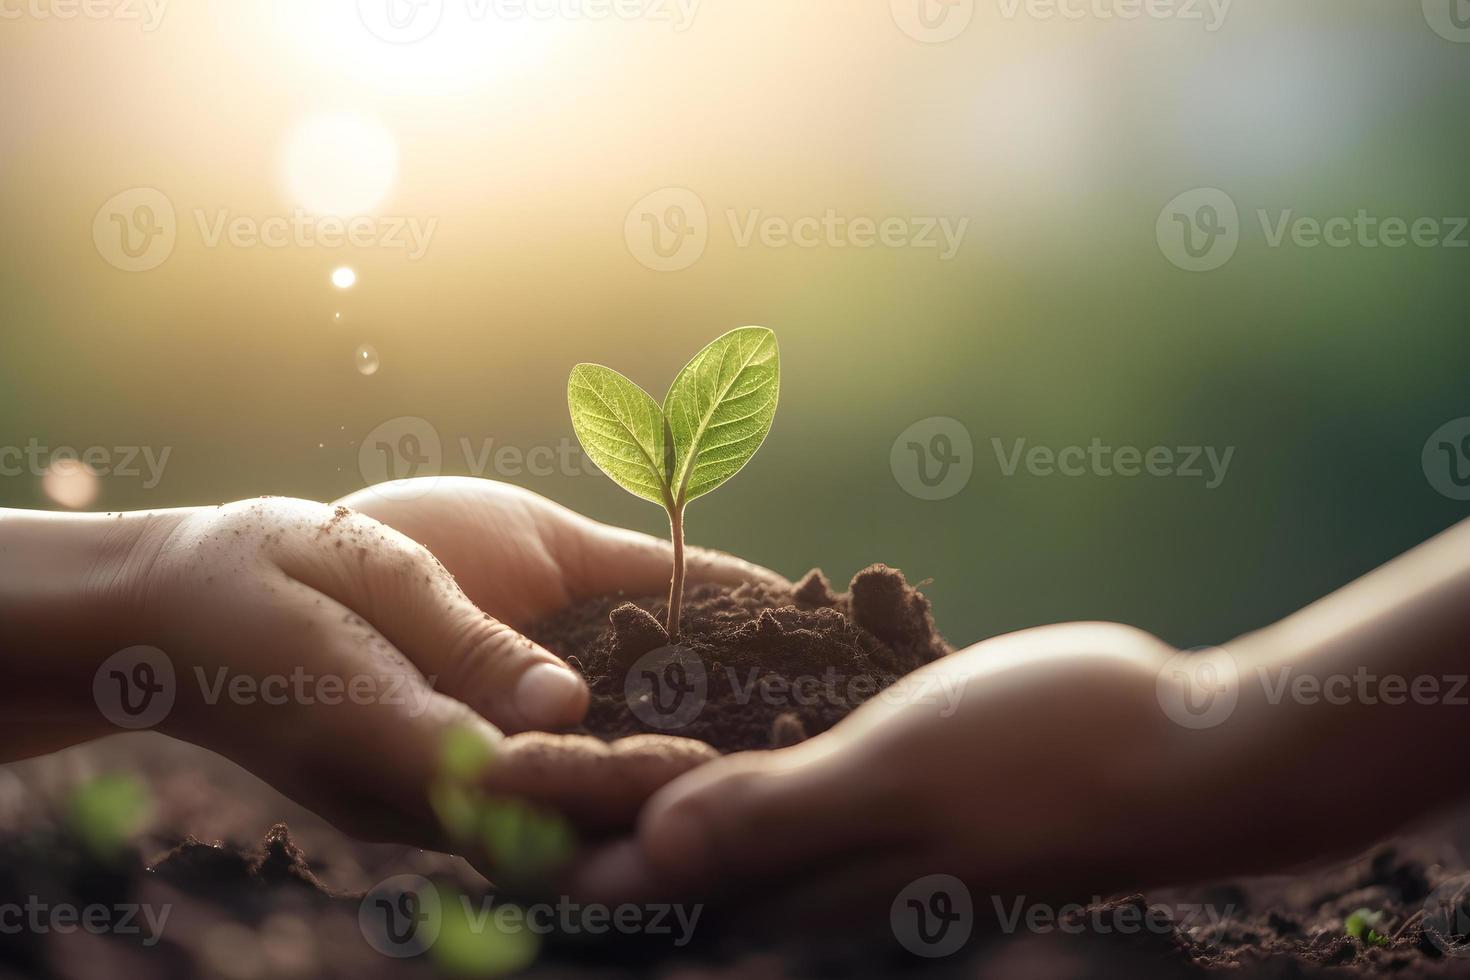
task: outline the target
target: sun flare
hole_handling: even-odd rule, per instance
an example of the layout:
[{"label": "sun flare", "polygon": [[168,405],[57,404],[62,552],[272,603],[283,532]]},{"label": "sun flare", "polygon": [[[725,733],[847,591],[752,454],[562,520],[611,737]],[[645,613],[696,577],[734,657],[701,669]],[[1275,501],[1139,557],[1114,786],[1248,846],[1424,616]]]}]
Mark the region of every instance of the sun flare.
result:
[{"label": "sun flare", "polygon": [[395,183],[398,171],[398,147],[393,135],[381,124],[367,117],[345,113],[310,117],[299,124],[287,139],[282,158],[283,177],[293,203],[315,214],[349,217],[372,211],[381,204]]}]

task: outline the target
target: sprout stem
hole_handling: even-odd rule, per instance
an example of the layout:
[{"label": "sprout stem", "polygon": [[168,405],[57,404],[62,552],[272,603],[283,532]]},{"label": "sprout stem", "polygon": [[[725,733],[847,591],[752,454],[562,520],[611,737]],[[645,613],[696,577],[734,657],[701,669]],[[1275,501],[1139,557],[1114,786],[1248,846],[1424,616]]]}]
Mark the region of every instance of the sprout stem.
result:
[{"label": "sprout stem", "polygon": [[673,567],[668,605],[667,632],[671,643],[677,641],[680,628],[680,614],[685,575],[683,517],[683,507],[677,505],[668,507],[673,547]]}]

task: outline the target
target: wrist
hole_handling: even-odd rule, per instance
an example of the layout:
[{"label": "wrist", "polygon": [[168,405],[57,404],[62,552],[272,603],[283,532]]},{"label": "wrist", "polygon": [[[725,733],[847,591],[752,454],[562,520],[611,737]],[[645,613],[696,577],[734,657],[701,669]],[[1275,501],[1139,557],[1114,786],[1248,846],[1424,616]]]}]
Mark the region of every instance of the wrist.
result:
[{"label": "wrist", "polygon": [[12,683],[0,702],[20,713],[40,715],[89,707],[91,676],[101,662],[118,649],[145,641],[151,627],[147,608],[154,565],[169,536],[187,511],[141,512],[106,515],[0,510],[0,625],[0,645]]}]

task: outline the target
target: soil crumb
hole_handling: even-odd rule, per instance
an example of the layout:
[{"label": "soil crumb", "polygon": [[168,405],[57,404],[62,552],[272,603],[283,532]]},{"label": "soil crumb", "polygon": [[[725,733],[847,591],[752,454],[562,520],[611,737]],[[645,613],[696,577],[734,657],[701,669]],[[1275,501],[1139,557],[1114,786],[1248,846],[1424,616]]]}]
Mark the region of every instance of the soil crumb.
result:
[{"label": "soil crumb", "polygon": [[586,678],[593,697],[582,731],[609,740],[638,733],[659,732],[703,740],[722,752],[786,747],[825,730],[902,676],[953,651],[935,628],[929,601],[896,570],[876,563],[855,575],[846,593],[836,594],[820,570],[813,569],[789,590],[749,584],[734,588],[705,584],[686,591],[679,638],[673,644],[665,631],[666,597],[607,596],[583,602],[530,628],[529,637],[562,656]]},{"label": "soil crumb", "polygon": [[331,892],[312,870],[304,853],[292,838],[286,824],[278,823],[270,828],[258,849],[251,851],[219,842],[207,843],[190,836],[157,860],[151,871],[160,880],[191,890],[288,885],[303,886],[309,890],[329,896]]}]

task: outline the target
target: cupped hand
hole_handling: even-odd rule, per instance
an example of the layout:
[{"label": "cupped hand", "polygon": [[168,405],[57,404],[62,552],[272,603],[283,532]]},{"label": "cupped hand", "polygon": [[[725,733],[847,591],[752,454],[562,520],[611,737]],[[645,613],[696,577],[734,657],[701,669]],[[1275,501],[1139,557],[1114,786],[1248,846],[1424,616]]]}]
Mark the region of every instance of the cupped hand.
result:
[{"label": "cupped hand", "polygon": [[1074,889],[1121,887],[1171,875],[1170,862],[1190,860],[1171,849],[1192,783],[1175,728],[1160,708],[1155,683],[1173,650],[1147,634],[1117,625],[1080,623],[1033,629],[980,643],[915,672],[823,734],[788,749],[730,755],[679,777],[653,795],[641,813],[636,838],[609,845],[585,862],[574,877],[574,890],[597,901],[682,899],[741,905],[768,921],[860,913],[883,915],[905,885],[930,874],[946,874],[993,894],[1072,894]]},{"label": "cupped hand", "polygon": [[[490,480],[464,477],[430,477],[397,481],[363,489],[337,502],[391,527],[429,549],[450,572],[471,601],[503,623],[518,630],[577,601],[621,591],[632,596],[666,594],[672,570],[672,546],[668,540],[600,523],[522,488]],[[714,582],[732,586],[755,580],[789,588],[789,582],[769,570],[724,553],[693,547],[686,549],[686,575],[690,582]]]},{"label": "cupped hand", "polygon": [[[159,729],[221,752],[358,837],[437,846],[444,844],[427,798],[451,731],[469,728],[494,749],[483,789],[550,805],[589,829],[626,825],[650,791],[714,754],[700,744],[649,735],[608,745],[592,738],[541,733],[578,722],[588,702],[584,683],[560,659],[523,637],[516,629],[581,597],[615,589],[647,593],[668,575],[668,546],[652,538],[599,525],[522,490],[483,481],[440,480],[408,500],[358,494],[337,506],[274,497],[159,515],[137,554],[140,616],[129,637],[165,652],[177,681],[176,702]],[[728,557],[701,553],[694,567],[699,576],[728,582],[766,573]],[[420,540],[443,552],[443,564]]]}]

